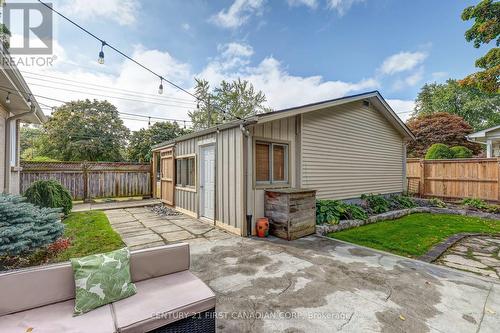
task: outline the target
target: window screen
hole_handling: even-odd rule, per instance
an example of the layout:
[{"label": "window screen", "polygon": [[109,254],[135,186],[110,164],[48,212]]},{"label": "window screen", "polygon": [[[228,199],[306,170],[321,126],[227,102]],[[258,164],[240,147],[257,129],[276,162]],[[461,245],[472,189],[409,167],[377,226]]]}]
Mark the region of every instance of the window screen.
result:
[{"label": "window screen", "polygon": [[265,143],[256,143],[256,158],[255,162],[256,170],[256,180],[260,182],[266,181],[270,181],[270,145]]}]

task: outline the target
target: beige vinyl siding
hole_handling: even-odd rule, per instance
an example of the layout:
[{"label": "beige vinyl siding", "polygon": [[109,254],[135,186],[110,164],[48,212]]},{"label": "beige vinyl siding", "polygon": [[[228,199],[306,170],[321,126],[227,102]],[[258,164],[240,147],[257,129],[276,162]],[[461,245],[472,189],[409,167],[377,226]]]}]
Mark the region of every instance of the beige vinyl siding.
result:
[{"label": "beige vinyl siding", "polygon": [[303,187],[317,190],[317,197],[323,199],[345,199],[358,197],[364,193],[394,193],[403,191],[404,149],[403,138],[381,113],[372,107],[364,106],[362,102],[354,102],[328,109],[310,112],[303,115],[302,132],[302,170],[301,174]]},{"label": "beige vinyl siding", "polygon": [[198,206],[198,179],[199,175],[198,168],[198,158],[199,154],[198,143],[201,141],[212,139],[215,137],[215,133],[203,136],[197,137],[176,143],[175,148],[175,157],[179,156],[190,155],[195,154],[196,156],[195,161],[196,159],[196,191],[185,190],[178,188],[175,189],[175,206],[182,209],[193,213],[196,217],[199,211]]},{"label": "beige vinyl siding", "polygon": [[5,167],[5,163],[8,163],[8,161],[5,161],[5,148],[6,150],[5,143],[5,120],[8,116],[8,113],[4,110],[2,106],[0,106],[0,143],[1,141],[0,148],[0,193],[4,192],[4,179]]},{"label": "beige vinyl siding", "polygon": [[[289,145],[288,151],[289,155],[289,183],[291,187],[296,187],[296,169],[297,165],[296,160],[296,117],[294,116],[255,125],[251,129],[251,134],[254,140],[264,139],[272,142],[273,140],[286,141]],[[249,175],[247,181],[249,182],[247,203],[249,207],[249,213],[253,215],[253,221],[264,216],[264,199],[265,189],[254,187],[253,171],[253,165],[254,153],[253,149],[254,145],[251,143],[248,150],[248,159]]]},{"label": "beige vinyl siding", "polygon": [[232,229],[243,230],[245,223],[243,163],[243,135],[239,127],[221,130],[217,136],[216,163],[216,198],[216,220]]}]

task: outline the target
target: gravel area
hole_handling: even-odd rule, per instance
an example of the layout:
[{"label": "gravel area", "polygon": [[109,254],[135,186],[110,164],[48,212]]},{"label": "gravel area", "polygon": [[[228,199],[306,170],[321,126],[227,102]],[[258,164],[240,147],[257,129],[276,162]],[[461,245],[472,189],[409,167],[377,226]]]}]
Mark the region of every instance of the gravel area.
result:
[{"label": "gravel area", "polygon": [[170,208],[163,204],[158,204],[160,205],[155,205],[148,208],[151,210],[151,211],[161,216],[179,216],[183,214],[179,212],[171,208]]}]

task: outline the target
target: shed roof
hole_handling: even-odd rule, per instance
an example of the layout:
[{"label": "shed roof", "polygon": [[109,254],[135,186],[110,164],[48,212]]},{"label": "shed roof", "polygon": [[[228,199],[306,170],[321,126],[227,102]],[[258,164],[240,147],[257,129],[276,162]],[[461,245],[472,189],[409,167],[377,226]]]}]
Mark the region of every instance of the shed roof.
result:
[{"label": "shed roof", "polygon": [[362,100],[368,100],[380,111],[381,111],[388,121],[392,123],[399,132],[407,139],[415,140],[415,138],[413,134],[405,124],[401,120],[392,109],[378,91],[372,91],[370,92],[347,96],[329,100],[299,106],[270,112],[256,115],[245,119],[233,121],[220,125],[191,133],[153,146],[153,150],[157,150],[188,139],[208,134],[221,130],[237,127],[241,125],[247,125],[266,122],[299,114],[318,110],[349,103]]},{"label": "shed roof", "polygon": [[499,125],[473,133],[467,136],[467,138],[469,141],[481,143],[487,143],[488,140],[500,141],[500,125]]}]

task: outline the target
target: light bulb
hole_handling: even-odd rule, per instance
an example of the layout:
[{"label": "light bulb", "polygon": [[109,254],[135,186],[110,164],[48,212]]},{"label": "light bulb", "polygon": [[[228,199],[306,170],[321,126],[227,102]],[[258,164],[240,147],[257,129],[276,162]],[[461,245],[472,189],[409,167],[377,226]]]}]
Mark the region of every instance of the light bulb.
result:
[{"label": "light bulb", "polygon": [[99,53],[98,62],[100,64],[104,64],[104,54],[103,49],[106,44],[106,42],[105,41],[101,41],[101,49]]},{"label": "light bulb", "polygon": [[158,89],[158,93],[160,94],[163,94],[163,87],[162,83],[163,79],[161,78],[160,84]]},{"label": "light bulb", "polygon": [[104,53],[102,50],[99,52],[98,63],[102,65],[103,63],[104,65]]},{"label": "light bulb", "polygon": [[10,104],[11,103],[10,96],[10,92],[8,92],[5,102],[7,103],[5,104]]}]

